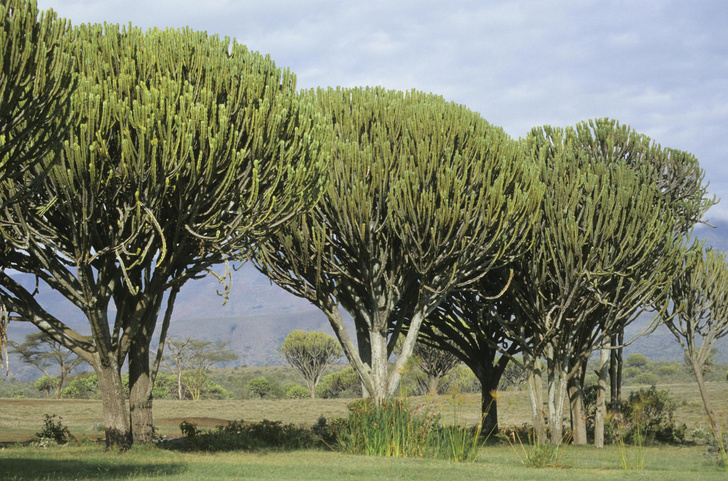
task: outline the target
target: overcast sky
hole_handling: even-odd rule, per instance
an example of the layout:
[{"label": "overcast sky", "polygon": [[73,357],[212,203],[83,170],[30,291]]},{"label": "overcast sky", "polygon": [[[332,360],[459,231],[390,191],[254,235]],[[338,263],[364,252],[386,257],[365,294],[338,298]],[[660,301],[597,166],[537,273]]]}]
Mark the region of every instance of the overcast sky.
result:
[{"label": "overcast sky", "polygon": [[75,25],[90,22],[130,23],[143,28],[186,27],[234,38],[251,49],[271,56],[279,66],[288,67],[297,74],[299,87],[380,85],[392,89],[415,89],[436,93],[481,113],[490,123],[501,126],[515,138],[525,136],[532,127],[546,124],[565,127],[591,118],[610,117],[628,125],[666,147],[689,151],[698,158],[710,183],[710,191],[724,200],[707,214],[710,219],[728,221],[728,65],[728,3],[724,0],[642,1],[536,0],[461,1],[395,0],[381,1],[291,0],[146,0],[38,0],[39,9],[52,8]]}]

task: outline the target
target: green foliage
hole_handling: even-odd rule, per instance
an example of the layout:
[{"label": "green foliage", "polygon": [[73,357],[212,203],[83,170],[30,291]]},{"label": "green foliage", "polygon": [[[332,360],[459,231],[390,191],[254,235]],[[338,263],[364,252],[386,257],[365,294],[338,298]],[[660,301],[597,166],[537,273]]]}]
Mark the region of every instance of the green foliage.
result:
[{"label": "green foliage", "polygon": [[286,360],[301,376],[304,380],[312,397],[315,397],[316,388],[325,369],[331,364],[341,358],[343,352],[340,344],[333,336],[317,331],[309,331],[295,330],[290,332],[281,345],[280,351]]},{"label": "green foliage", "polygon": [[633,380],[634,384],[655,385],[659,380],[657,375],[650,373],[642,373],[638,375]]},{"label": "green foliage", "polygon": [[63,389],[62,397],[66,398],[81,399],[98,399],[100,396],[100,391],[98,377],[95,375],[80,376],[70,382],[67,387]]},{"label": "green foliage", "polygon": [[258,423],[246,423],[242,420],[230,422],[226,425],[217,426],[215,430],[205,431],[198,429],[195,424],[185,421],[180,424],[180,429],[185,437],[185,442],[180,445],[165,444],[164,447],[189,451],[221,452],[225,451],[273,449],[280,450],[307,449],[317,445],[317,438],[310,429],[299,427],[292,424],[284,424],[279,421],[272,421],[264,420]]},{"label": "green foliage", "polygon": [[362,389],[361,382],[357,374],[351,366],[349,366],[339,371],[329,374],[323,377],[317,388],[317,396],[321,398],[351,398],[360,397],[362,393]]},{"label": "green foliage", "polygon": [[285,399],[303,399],[311,397],[309,390],[300,385],[296,383],[291,383],[282,387],[285,394]]},{"label": "green foliage", "polygon": [[157,374],[155,381],[152,395],[154,399],[174,399],[177,395],[177,381],[176,376],[161,372]]},{"label": "green foliage", "polygon": [[63,425],[61,416],[44,414],[44,426],[36,435],[40,440],[49,439],[53,440],[58,444],[66,444],[69,440],[74,439],[67,427]]},{"label": "green foliage", "polygon": [[634,353],[629,355],[625,361],[625,367],[629,368],[630,367],[634,367],[643,370],[647,367],[650,362],[648,358],[643,355],[638,353]]},{"label": "green foliage", "polygon": [[440,414],[414,410],[406,399],[392,399],[379,406],[368,399],[350,403],[348,419],[336,421],[328,430],[320,419],[316,429],[325,440],[325,435],[333,436],[336,440],[334,448],[347,453],[391,457],[425,457],[440,458],[458,462],[474,460],[478,453],[480,428],[470,429],[456,425],[442,426]]},{"label": "green foliage", "polygon": [[259,377],[249,381],[247,385],[247,389],[249,393],[260,398],[269,397],[273,391],[273,387],[271,383],[267,378],[263,377]]},{"label": "green foliage", "polygon": [[658,390],[654,385],[649,388],[631,392],[628,400],[622,404],[622,412],[617,416],[613,415],[610,422],[607,426],[611,431],[612,442],[641,443],[647,445],[651,443],[662,443],[679,444],[684,442],[687,428],[685,424],[677,425],[674,420],[674,413],[677,406],[670,396],[668,390]]},{"label": "green foliage", "polygon": [[45,392],[48,397],[57,390],[59,385],[59,379],[54,376],[43,376],[35,381],[34,385],[35,389],[41,392]]},{"label": "green foliage", "polygon": [[449,392],[454,393],[477,393],[481,392],[480,382],[474,374],[471,369],[463,365],[457,365],[445,378],[443,382]]}]

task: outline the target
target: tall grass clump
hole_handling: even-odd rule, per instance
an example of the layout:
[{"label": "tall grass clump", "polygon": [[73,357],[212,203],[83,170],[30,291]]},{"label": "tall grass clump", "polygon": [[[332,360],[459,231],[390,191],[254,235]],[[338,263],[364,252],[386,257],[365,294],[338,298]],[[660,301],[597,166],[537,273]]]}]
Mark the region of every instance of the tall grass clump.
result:
[{"label": "tall grass clump", "polygon": [[560,446],[549,442],[538,442],[533,434],[530,435],[528,442],[524,443],[516,429],[506,437],[511,447],[515,453],[520,463],[527,467],[542,468],[550,467],[553,468],[560,468],[565,467],[563,460],[565,446],[569,445],[570,439],[565,437]]},{"label": "tall grass clump", "polygon": [[416,411],[406,399],[392,399],[379,406],[367,399],[352,403],[349,407],[349,418],[335,422],[333,429],[335,441],[335,449],[351,454],[392,457],[424,457],[448,459],[454,461],[474,460],[478,451],[480,430],[455,425],[443,426],[441,416],[425,410]]}]

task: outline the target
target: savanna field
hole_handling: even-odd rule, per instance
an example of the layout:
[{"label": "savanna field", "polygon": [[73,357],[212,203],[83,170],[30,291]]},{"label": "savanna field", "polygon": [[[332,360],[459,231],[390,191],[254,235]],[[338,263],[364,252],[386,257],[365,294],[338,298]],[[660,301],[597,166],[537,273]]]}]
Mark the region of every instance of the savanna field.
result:
[{"label": "savanna field", "polygon": [[[3,412],[0,418],[0,480],[169,479],[191,480],[224,479],[260,479],[265,480],[310,479],[422,480],[427,479],[518,479],[549,480],[612,479],[709,480],[726,478],[726,470],[717,465],[702,436],[709,428],[694,384],[657,385],[658,390],[667,390],[675,404],[674,419],[687,425],[684,444],[641,446],[612,444],[601,450],[588,446],[563,446],[551,465],[540,468],[526,466],[535,449],[526,440],[506,442],[506,436],[479,449],[473,461],[459,462],[422,458],[390,458],[344,454],[327,448],[238,450],[212,453],[183,451],[156,446],[136,447],[125,453],[105,452],[101,440],[102,405],[99,400],[39,399],[3,399]],[[156,431],[163,438],[181,438],[180,423],[185,420],[203,431],[232,421],[259,422],[265,419],[310,428],[322,416],[331,419],[346,417],[351,399],[245,399],[192,401],[158,400],[154,405]],[[441,414],[443,422],[474,426],[479,416],[479,396],[474,394],[409,397],[408,401],[414,406]],[[520,426],[530,421],[527,394],[524,390],[499,392],[499,413],[501,428],[508,433],[511,426]],[[43,414],[56,414],[75,439],[67,445],[39,446],[35,434],[43,428]],[[728,410],[728,387],[725,382],[710,382],[710,393],[723,417]],[[626,387],[625,395],[637,387]]]}]

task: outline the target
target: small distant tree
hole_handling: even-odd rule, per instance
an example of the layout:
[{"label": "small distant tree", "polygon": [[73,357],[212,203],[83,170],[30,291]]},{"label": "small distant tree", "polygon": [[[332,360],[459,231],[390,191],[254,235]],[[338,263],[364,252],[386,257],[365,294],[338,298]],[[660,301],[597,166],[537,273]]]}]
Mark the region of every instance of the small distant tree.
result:
[{"label": "small distant tree", "polygon": [[635,354],[630,354],[627,358],[625,363],[627,367],[635,367],[641,369],[646,368],[649,363],[649,359],[642,354],[634,353]]},{"label": "small distant tree", "polygon": [[295,330],[290,332],[282,344],[280,351],[287,361],[303,378],[313,400],[316,396],[316,388],[327,366],[341,358],[343,352],[339,343],[334,337],[324,333],[315,331],[308,332],[300,330]]},{"label": "small distant tree", "polygon": [[164,358],[166,364],[175,374],[177,381],[177,394],[179,400],[183,400],[185,396],[185,388],[193,400],[199,400],[203,389],[206,385],[208,372],[213,366],[238,359],[239,356],[227,348],[229,343],[223,342],[204,341],[188,338],[183,340],[170,340],[167,345],[167,353]]},{"label": "small distant tree", "polygon": [[[413,350],[412,357],[414,363],[427,377],[427,392],[431,395],[438,395],[441,380],[459,364],[460,360],[455,354],[447,350],[435,346],[425,341],[424,336],[419,338]],[[450,341],[435,329],[442,343],[448,344]],[[396,353],[399,354],[404,337],[400,337],[399,341],[395,349]]]},{"label": "small distant tree", "polygon": [[[48,335],[42,332],[27,335],[23,343],[9,342],[9,352],[19,356],[20,361],[38,368],[44,375],[42,379],[53,379],[52,385],[46,382],[41,390],[48,391],[48,395],[53,389],[55,398],[60,398],[67,376],[75,369],[84,363],[84,360]],[[50,372],[57,368],[57,376]]]},{"label": "small distant tree", "polygon": [[34,388],[40,392],[45,392],[47,397],[50,397],[52,392],[56,393],[56,397],[60,397],[58,393],[60,384],[58,378],[54,376],[45,375],[35,381]]},{"label": "small distant tree", "polygon": [[252,394],[261,398],[268,396],[272,393],[273,387],[271,383],[267,378],[263,377],[259,377],[253,379],[248,382],[247,387],[248,392]]}]

